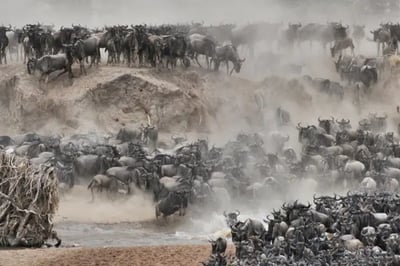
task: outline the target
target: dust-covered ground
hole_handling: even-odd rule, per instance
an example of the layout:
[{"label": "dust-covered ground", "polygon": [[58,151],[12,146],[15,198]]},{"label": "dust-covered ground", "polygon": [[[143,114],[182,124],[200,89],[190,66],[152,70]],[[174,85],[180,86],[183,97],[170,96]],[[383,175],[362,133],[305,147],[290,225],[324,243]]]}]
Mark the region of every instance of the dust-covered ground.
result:
[{"label": "dust-covered ground", "polygon": [[[210,247],[203,245],[168,245],[170,246],[117,248],[86,248],[41,250],[28,250],[24,249],[8,251],[10,250],[1,251],[2,259],[0,265],[18,266],[21,265],[44,266],[59,265],[63,266],[76,265],[86,265],[107,266],[111,265],[120,266],[133,266],[152,265],[156,266],[179,265],[185,266],[190,265],[199,265],[210,252]],[[227,255],[231,257],[234,253],[233,245],[227,247]]]}]

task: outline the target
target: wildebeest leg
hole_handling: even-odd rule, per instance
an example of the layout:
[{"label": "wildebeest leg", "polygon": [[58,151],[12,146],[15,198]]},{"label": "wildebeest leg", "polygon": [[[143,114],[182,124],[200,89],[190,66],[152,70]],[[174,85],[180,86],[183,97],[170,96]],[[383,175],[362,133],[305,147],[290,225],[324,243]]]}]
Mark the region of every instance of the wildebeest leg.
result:
[{"label": "wildebeest leg", "polygon": [[229,74],[231,76],[234,70],[234,66],[233,66]]},{"label": "wildebeest leg", "polygon": [[227,75],[229,75],[229,62],[227,59],[226,62]]},{"label": "wildebeest leg", "polygon": [[65,69],[55,77],[57,78],[67,72],[69,71],[66,69]]},{"label": "wildebeest leg", "polygon": [[[195,57],[194,57],[196,62],[198,65],[198,66],[202,68],[202,67],[198,60],[198,54],[196,53]],[[0,63],[1,63],[1,62],[0,61]]]},{"label": "wildebeest leg", "polygon": [[44,73],[42,73],[39,79],[39,83],[43,81],[45,77],[46,74]]},{"label": "wildebeest leg", "polygon": [[92,187],[91,190],[91,198],[90,203],[93,203],[95,200],[94,191],[94,187]]},{"label": "wildebeest leg", "polygon": [[83,60],[79,60],[80,68],[80,73],[81,75],[85,73],[84,60],[82,59]]}]

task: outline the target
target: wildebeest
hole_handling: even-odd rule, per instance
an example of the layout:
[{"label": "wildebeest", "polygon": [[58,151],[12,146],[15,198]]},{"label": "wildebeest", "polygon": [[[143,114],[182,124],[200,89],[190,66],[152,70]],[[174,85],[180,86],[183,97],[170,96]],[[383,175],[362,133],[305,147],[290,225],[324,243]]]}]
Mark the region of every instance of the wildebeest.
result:
[{"label": "wildebeest", "polygon": [[214,40],[206,36],[199,34],[191,34],[188,38],[188,54],[193,60],[194,58],[196,62],[201,68],[201,65],[198,60],[198,55],[205,55],[207,64],[207,68],[210,69],[210,58],[212,59],[215,55],[215,53],[216,45]]},{"label": "wildebeest", "polygon": [[112,39],[110,39],[109,41],[108,39],[105,50],[108,54],[107,64],[113,64],[117,63],[117,49],[115,43],[116,42]]},{"label": "wildebeest", "polygon": [[157,220],[159,216],[163,215],[163,217],[166,217],[171,215],[178,211],[179,211],[179,216],[184,216],[185,214],[185,209],[187,208],[188,204],[187,192],[183,191],[172,191],[174,192],[169,192],[167,196],[159,201],[156,205],[155,209],[156,215]]},{"label": "wildebeest", "polygon": [[377,54],[379,57],[380,47],[383,53],[385,46],[385,45],[389,43],[391,37],[390,32],[390,31],[384,28],[380,28],[378,29],[373,31],[369,31],[373,34],[373,41],[377,42]]},{"label": "wildebeest", "polygon": [[282,44],[287,46],[291,48],[293,48],[293,46],[298,40],[298,31],[302,26],[302,24],[301,23],[293,24],[289,23],[288,25],[288,29],[287,29],[284,31],[283,31],[281,39]]},{"label": "wildebeest", "polygon": [[53,45],[53,53],[56,54],[60,51],[64,50],[63,44],[64,45],[68,45],[73,44],[73,41],[75,37],[76,39],[76,35],[73,28],[65,27],[61,27],[59,31],[56,31],[53,35],[54,42]]},{"label": "wildebeest", "polygon": [[331,49],[331,56],[334,57],[338,52],[342,53],[342,50],[344,50],[350,47],[352,55],[354,56],[354,50],[355,46],[354,46],[352,38],[350,38],[348,37],[341,40],[336,41],[334,45]]},{"label": "wildebeest", "polygon": [[6,63],[7,65],[6,49],[7,48],[9,44],[9,40],[6,34],[7,31],[11,31],[11,27],[8,27],[0,26],[0,64],[2,64],[4,58],[4,63]]},{"label": "wildebeest", "polygon": [[86,70],[84,65],[84,61],[87,57],[91,56],[91,62],[89,67],[91,67],[94,63],[98,64],[100,59],[99,40],[97,37],[91,37],[84,40],[78,39],[74,44],[72,50],[72,55],[79,60],[80,64],[80,68],[81,74],[85,73],[86,75]]},{"label": "wildebeest", "polygon": [[227,240],[220,237],[215,240],[209,240],[210,244],[211,242],[212,250],[212,254],[224,254],[226,250],[227,246]]},{"label": "wildebeest", "polygon": [[136,31],[134,27],[123,37],[122,44],[122,49],[124,53],[126,62],[129,68],[132,65],[130,64],[135,62],[135,49],[139,48],[138,47],[138,45],[136,35]]},{"label": "wildebeest", "polygon": [[116,139],[121,141],[122,142],[137,142],[142,140],[143,136],[143,132],[140,130],[135,129],[121,128],[117,134]]},{"label": "wildebeest", "polygon": [[346,80],[350,83],[362,82],[368,89],[372,84],[377,82],[378,78],[378,74],[376,66],[373,61],[367,58],[359,57],[348,57],[340,55],[338,59],[335,63],[336,69],[340,76],[342,80]]},{"label": "wildebeest", "polygon": [[92,199],[91,201],[93,202],[95,198],[94,195],[94,190],[96,190],[99,192],[106,191],[109,193],[116,193],[118,190],[118,180],[115,178],[106,175],[102,175],[100,174],[93,177],[88,186],[88,189],[92,190],[91,191]]},{"label": "wildebeest", "polygon": [[50,55],[46,55],[38,59],[34,58],[29,59],[27,65],[28,73],[31,74],[37,69],[41,74],[40,81],[42,81],[44,77],[47,84],[49,75],[54,72],[60,70],[64,71],[58,74],[59,76],[67,72],[69,73],[69,78],[73,77],[71,66],[73,62],[73,57],[69,46],[65,54]]},{"label": "wildebeest", "polygon": [[166,67],[171,66],[171,70],[175,68],[177,64],[177,60],[180,59],[184,66],[187,67],[191,64],[190,63],[186,57],[187,43],[184,36],[182,35],[174,35],[172,36],[167,36],[163,38],[162,51],[162,57],[167,59],[166,60]]},{"label": "wildebeest", "polygon": [[[235,48],[232,44],[228,44],[220,47],[217,47],[215,51],[215,56],[212,61],[214,62],[214,71],[218,71],[220,63],[225,62],[227,70],[227,74],[232,75],[234,69],[236,73],[239,73],[243,62],[246,60],[244,59],[240,59],[236,47]],[[231,71],[229,71],[229,62],[232,62],[233,64]]]}]

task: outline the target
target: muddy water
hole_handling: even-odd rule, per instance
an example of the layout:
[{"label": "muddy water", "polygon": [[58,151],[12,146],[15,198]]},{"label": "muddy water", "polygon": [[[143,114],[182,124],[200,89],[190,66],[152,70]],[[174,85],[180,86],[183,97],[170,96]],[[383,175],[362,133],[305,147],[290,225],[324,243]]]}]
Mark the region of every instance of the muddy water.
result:
[{"label": "muddy water", "polygon": [[[58,212],[55,218],[55,227],[65,246],[77,245],[87,247],[164,245],[179,244],[205,244],[210,238],[229,237],[230,231],[226,224],[223,214],[224,210],[230,211],[237,210],[241,211],[239,219],[243,221],[249,217],[261,221],[265,218],[269,210],[281,207],[282,200],[278,199],[258,202],[234,203],[229,200],[217,210],[215,206],[191,206],[184,217],[168,217],[167,221],[155,219],[154,204],[150,196],[137,193],[128,198],[124,198],[114,201],[104,198],[96,198],[95,203],[90,202],[90,193],[87,188],[77,186],[74,190],[61,198]],[[296,190],[303,191],[303,194],[299,192],[288,194],[298,199],[309,200],[310,191],[302,187],[296,186]]]},{"label": "muddy water", "polygon": [[218,212],[211,212],[201,217],[197,214],[189,213],[183,217],[168,217],[167,221],[155,219],[154,205],[151,198],[147,195],[143,195],[137,194],[129,198],[112,201],[102,198],[96,198],[94,203],[90,203],[90,194],[85,187],[77,187],[71,192],[61,198],[58,212],[55,217],[55,228],[62,240],[64,246],[76,245],[90,247],[119,246],[169,245],[170,244],[196,244],[207,243],[208,238],[226,235],[229,231],[226,227],[222,213]]},{"label": "muddy water", "polygon": [[206,243],[207,240],[201,236],[190,235],[184,232],[180,232],[170,228],[157,228],[153,226],[147,226],[140,223],[99,224],[71,222],[64,222],[56,225],[56,230],[63,240],[63,245],[69,246],[77,244],[81,246],[92,247],[105,247],[136,246],[159,245],[184,244],[197,244]]}]

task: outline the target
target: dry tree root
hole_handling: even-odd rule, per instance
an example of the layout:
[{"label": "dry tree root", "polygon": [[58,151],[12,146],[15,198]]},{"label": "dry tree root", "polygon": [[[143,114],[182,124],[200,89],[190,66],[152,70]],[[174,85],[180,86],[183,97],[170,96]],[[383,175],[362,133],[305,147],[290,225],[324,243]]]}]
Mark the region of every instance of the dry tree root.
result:
[{"label": "dry tree root", "polygon": [[29,164],[28,160],[22,159],[0,152],[0,246],[13,247],[39,247],[46,245],[46,241],[50,239],[54,239],[58,242],[54,246],[58,246],[62,243],[53,229],[52,218],[59,205],[58,182],[53,167],[46,165],[35,167]]}]

